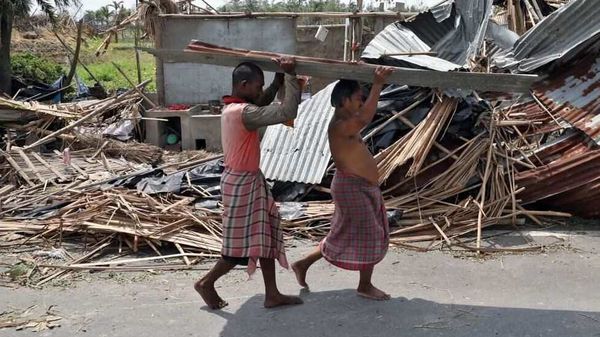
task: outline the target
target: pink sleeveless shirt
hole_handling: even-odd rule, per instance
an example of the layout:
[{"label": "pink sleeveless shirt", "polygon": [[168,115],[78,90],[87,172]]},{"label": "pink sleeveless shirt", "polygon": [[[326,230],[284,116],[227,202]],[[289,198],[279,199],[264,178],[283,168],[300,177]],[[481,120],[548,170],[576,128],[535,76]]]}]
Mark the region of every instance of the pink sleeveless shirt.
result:
[{"label": "pink sleeveless shirt", "polygon": [[256,172],[259,170],[260,156],[260,141],[258,131],[249,131],[245,126],[242,119],[243,110],[249,103],[233,103],[225,106],[222,112],[221,121],[221,134],[224,157],[224,163],[225,167],[235,171]]}]

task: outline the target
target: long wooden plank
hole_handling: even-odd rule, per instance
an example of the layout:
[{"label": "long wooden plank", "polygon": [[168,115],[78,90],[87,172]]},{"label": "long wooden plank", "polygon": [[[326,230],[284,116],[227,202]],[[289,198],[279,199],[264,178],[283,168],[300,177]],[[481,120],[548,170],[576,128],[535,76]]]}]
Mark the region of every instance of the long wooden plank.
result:
[{"label": "long wooden plank", "polygon": [[45,167],[52,172],[62,181],[67,181],[68,179],[62,174],[52,166],[37,153],[35,152],[31,152],[32,155]]},{"label": "long wooden plank", "polygon": [[[484,91],[513,92],[528,92],[533,83],[540,78],[536,75],[494,74],[462,72],[445,72],[394,67],[394,71],[389,78],[389,83],[434,88],[455,88]],[[218,51],[195,51],[163,49],[140,48],[167,63],[194,63],[209,64],[234,67],[242,62],[253,62],[266,71],[273,72],[280,71],[279,67],[269,57],[262,55],[242,54]],[[367,64],[354,64],[341,62],[334,60],[327,62],[320,60],[308,60],[302,57],[296,57],[297,63],[296,71],[300,74],[324,78],[336,79],[343,78],[368,82],[372,81],[375,65]]]},{"label": "long wooden plank", "polygon": [[9,153],[0,150],[0,154],[1,152],[9,163],[25,181],[31,186],[35,186],[35,185],[29,177],[13,158],[11,157]]},{"label": "long wooden plank", "polygon": [[28,156],[25,153],[22,149],[18,148],[16,150],[17,152],[21,157],[30,169],[36,176],[39,180],[40,182],[44,182],[45,180],[40,174],[39,172]]},{"label": "long wooden plank", "polygon": [[232,13],[212,14],[161,14],[159,18],[192,19],[222,19],[245,18],[284,18],[288,17],[293,18],[299,17],[312,18],[386,18],[403,18],[407,16],[413,16],[419,13],[415,12],[247,12],[230,12]]}]

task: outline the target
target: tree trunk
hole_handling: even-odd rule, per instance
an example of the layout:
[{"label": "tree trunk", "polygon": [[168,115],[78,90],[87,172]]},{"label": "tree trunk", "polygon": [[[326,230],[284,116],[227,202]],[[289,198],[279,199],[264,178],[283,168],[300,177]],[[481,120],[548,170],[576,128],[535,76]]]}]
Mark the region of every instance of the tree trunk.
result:
[{"label": "tree trunk", "polygon": [[12,31],[12,24],[13,22],[12,13],[5,12],[0,14],[0,93],[5,93],[11,96],[11,74],[10,51],[10,47]]}]

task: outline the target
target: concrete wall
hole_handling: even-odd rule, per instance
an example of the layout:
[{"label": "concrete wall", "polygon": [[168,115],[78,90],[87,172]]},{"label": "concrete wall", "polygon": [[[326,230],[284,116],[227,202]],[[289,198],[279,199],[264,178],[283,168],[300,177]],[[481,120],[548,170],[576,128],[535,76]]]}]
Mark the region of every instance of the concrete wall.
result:
[{"label": "concrete wall", "polygon": [[[296,26],[295,19],[289,18],[260,18],[208,19],[191,16],[172,16],[159,18],[159,30],[157,34],[156,43],[157,48],[172,49],[184,49],[192,39],[223,46],[276,52],[292,54],[296,54]],[[231,87],[231,68],[211,65],[205,65],[186,63],[162,63],[157,60],[157,80],[159,99],[160,104],[168,105],[177,103],[188,104],[206,103],[210,100],[218,100],[224,95],[230,93]],[[272,78],[272,74],[267,74],[266,79],[267,85]]]},{"label": "concrete wall", "polygon": [[[345,27],[334,26],[326,27],[329,31],[325,41],[322,42],[314,38],[318,28],[310,26],[308,27],[298,27],[297,32],[297,54],[301,56],[319,57],[324,58],[343,60],[344,52]],[[313,77],[311,80],[311,92],[314,94],[324,88],[336,79],[330,79]]]},{"label": "concrete wall", "polygon": [[[322,42],[314,38],[319,26],[299,26],[297,30],[297,54],[303,56],[317,57],[333,59],[343,60],[344,52],[345,28],[342,26],[327,26],[329,31],[326,40]],[[379,18],[375,19],[371,19],[369,23],[364,23],[370,27],[364,30],[361,52],[376,35],[388,25],[396,21],[396,19],[390,18]],[[312,95],[324,88],[330,83],[337,79],[318,78],[313,77],[311,81],[311,87]]]}]

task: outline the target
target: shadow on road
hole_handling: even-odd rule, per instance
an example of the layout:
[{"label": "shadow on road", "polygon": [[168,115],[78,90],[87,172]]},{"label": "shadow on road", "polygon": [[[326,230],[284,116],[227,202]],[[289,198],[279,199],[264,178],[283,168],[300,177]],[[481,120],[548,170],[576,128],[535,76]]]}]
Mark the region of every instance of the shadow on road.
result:
[{"label": "shadow on road", "polygon": [[347,289],[335,291],[315,292],[301,294],[306,304],[299,306],[269,310],[262,308],[263,296],[258,295],[250,298],[236,313],[212,312],[228,320],[220,335],[225,337],[256,336],[279,336],[288,337],[303,336],[461,336],[520,336],[543,337],[550,336],[563,337],[572,336],[600,336],[600,313],[558,310],[544,310],[443,304],[416,298],[409,300],[405,298],[397,298],[384,302],[370,301],[357,297],[354,290]]}]

